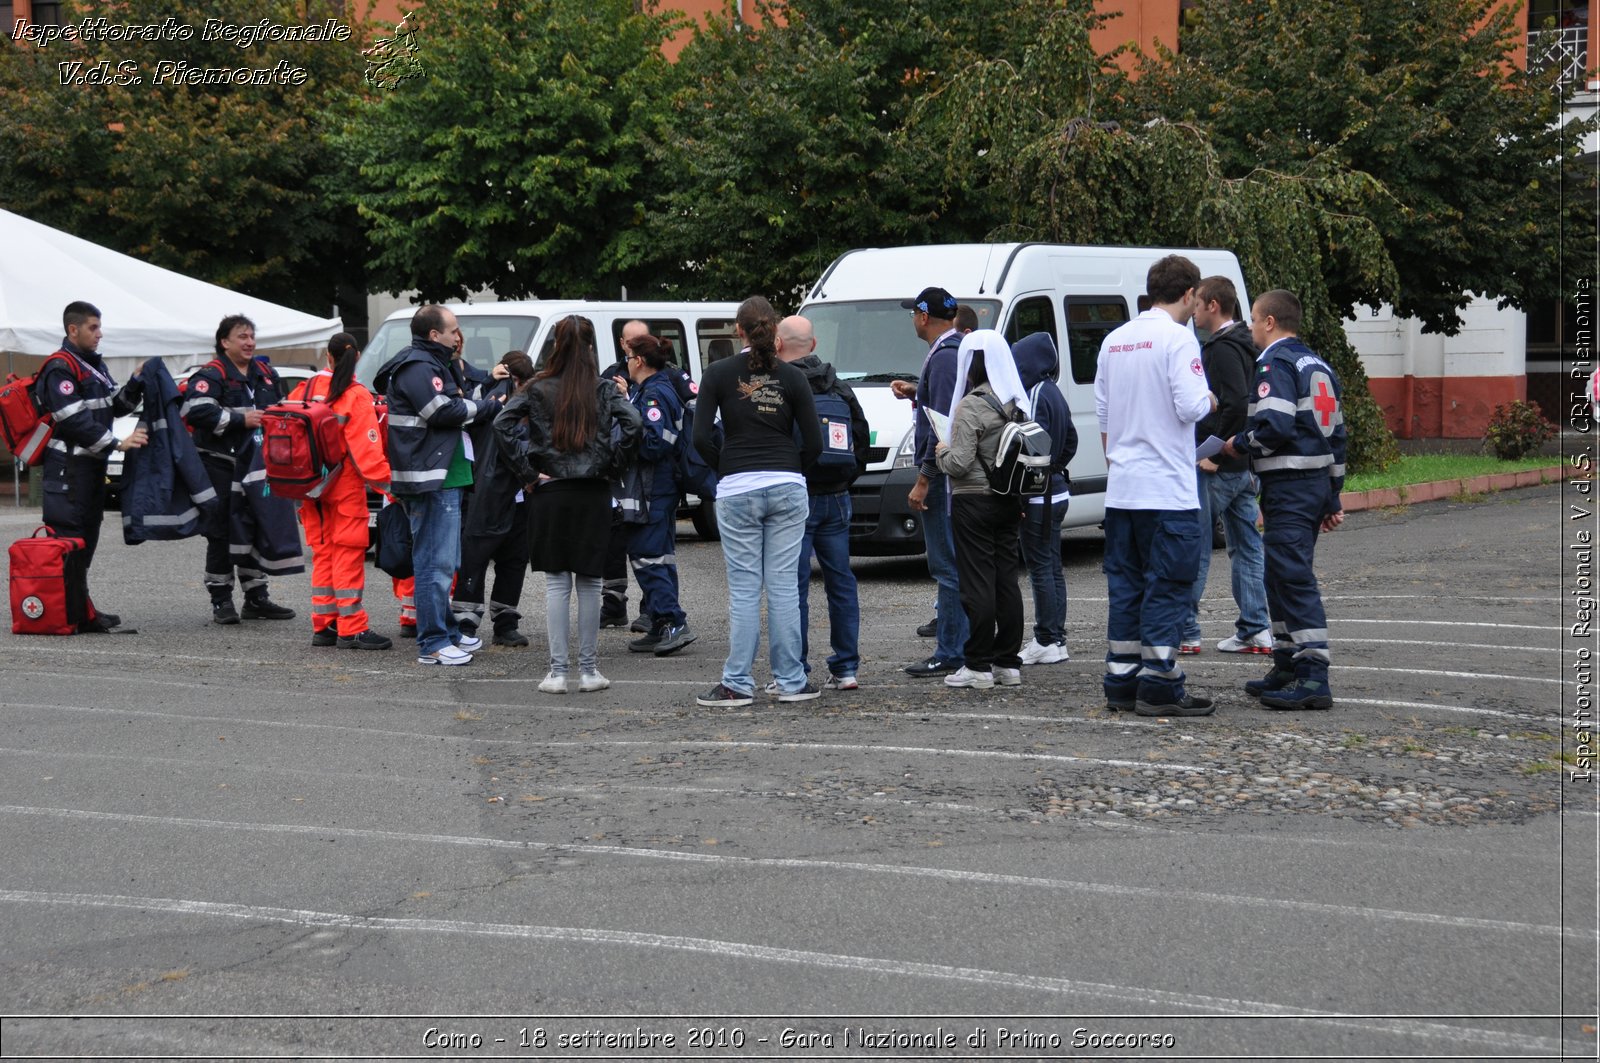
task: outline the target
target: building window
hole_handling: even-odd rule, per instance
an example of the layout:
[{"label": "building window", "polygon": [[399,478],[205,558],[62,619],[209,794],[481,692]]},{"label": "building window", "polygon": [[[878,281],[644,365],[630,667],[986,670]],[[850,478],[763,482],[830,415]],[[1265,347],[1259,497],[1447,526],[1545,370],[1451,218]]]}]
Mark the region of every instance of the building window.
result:
[{"label": "building window", "polygon": [[60,25],[62,4],[56,0],[34,0],[31,6],[31,21],[38,25]]}]

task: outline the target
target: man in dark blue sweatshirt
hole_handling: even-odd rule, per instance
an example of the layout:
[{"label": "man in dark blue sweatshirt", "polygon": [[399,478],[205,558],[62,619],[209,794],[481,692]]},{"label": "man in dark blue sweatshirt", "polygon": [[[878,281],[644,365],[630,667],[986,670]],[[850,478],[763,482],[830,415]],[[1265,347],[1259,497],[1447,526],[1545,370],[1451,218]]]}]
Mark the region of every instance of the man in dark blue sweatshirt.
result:
[{"label": "man in dark blue sweatshirt", "polygon": [[1049,332],[1037,332],[1022,338],[1011,348],[1019,375],[1031,399],[1034,419],[1050,436],[1052,447],[1052,475],[1048,495],[1029,499],[1021,539],[1033,589],[1034,625],[1033,639],[1020,650],[1023,665],[1058,663],[1070,659],[1065,642],[1066,590],[1061,556],[1060,531],[1070,500],[1066,467],[1077,451],[1078,439],[1068,403],[1055,381],[1059,364],[1056,346]]}]

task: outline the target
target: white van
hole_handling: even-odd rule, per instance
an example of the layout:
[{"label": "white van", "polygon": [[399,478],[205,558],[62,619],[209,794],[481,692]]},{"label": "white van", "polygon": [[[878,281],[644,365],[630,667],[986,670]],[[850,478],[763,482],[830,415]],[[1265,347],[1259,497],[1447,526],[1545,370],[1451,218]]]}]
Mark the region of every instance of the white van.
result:
[{"label": "white van", "polygon": [[[463,337],[463,355],[469,363],[487,372],[507,351],[520,350],[530,354],[538,365],[551,348],[555,323],[572,314],[588,318],[595,327],[598,361],[602,371],[620,358],[619,338],[624,324],[636,319],[646,322],[652,334],[670,341],[681,365],[698,381],[703,367],[738,350],[733,329],[738,303],[625,302],[531,300],[447,305],[457,317]],[[370,389],[380,367],[411,342],[410,322],[417,308],[408,306],[389,315],[373,333],[357,365],[356,378]],[[701,537],[716,538],[715,511],[690,495],[685,506]]]},{"label": "white van", "polygon": [[895,398],[889,386],[895,379],[918,381],[927,350],[900,304],[928,286],[942,287],[976,312],[980,327],[1000,330],[1011,343],[1032,332],[1049,331],[1062,358],[1058,384],[1069,402],[1080,443],[1069,468],[1072,496],[1065,527],[1095,526],[1102,522],[1107,470],[1095,411],[1093,384],[1101,342],[1112,329],[1136,315],[1150,265],[1173,252],[1193,260],[1203,276],[1222,275],[1234,282],[1246,307],[1242,274],[1234,254],[1224,250],[1103,247],[1027,243],[920,246],[853,250],[835,260],[808,293],[800,311],[814,326],[818,352],[855,391],[870,424],[872,450],[868,469],[852,487],[851,553],[857,555],[915,554],[923,551],[921,516],[907,507],[907,495],[916,480],[912,403]]}]

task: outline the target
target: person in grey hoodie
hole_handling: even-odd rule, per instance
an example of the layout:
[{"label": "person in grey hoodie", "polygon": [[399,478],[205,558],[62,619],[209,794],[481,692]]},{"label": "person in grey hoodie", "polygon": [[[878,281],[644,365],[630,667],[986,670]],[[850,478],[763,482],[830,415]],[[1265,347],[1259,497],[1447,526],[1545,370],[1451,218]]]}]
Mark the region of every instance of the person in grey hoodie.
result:
[{"label": "person in grey hoodie", "polygon": [[1051,483],[1047,495],[1028,499],[1021,533],[1023,552],[1032,585],[1034,612],[1033,638],[1020,650],[1023,665],[1053,664],[1070,659],[1065,640],[1066,590],[1061,554],[1060,532],[1070,501],[1069,483],[1065,470],[1077,451],[1078,437],[1067,400],[1056,383],[1059,361],[1055,344],[1049,332],[1037,332],[1021,338],[1012,348],[1018,373],[1032,405],[1034,420],[1048,433],[1052,443]]}]

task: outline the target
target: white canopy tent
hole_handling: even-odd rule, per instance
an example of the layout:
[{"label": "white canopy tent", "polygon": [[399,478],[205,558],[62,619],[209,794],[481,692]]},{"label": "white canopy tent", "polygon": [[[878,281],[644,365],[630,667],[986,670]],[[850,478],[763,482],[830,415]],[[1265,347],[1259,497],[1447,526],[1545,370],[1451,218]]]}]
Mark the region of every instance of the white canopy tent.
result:
[{"label": "white canopy tent", "polygon": [[254,321],[259,350],[299,348],[315,353],[343,326],[340,318],[320,318],[163,269],[0,209],[0,352],[42,356],[57,350],[63,334],[61,315],[65,306],[76,299],[90,302],[102,311],[104,334],[100,350],[113,374],[121,381],[150,356],[163,356],[174,372],[213,354],[216,323],[229,314],[244,314]]}]

